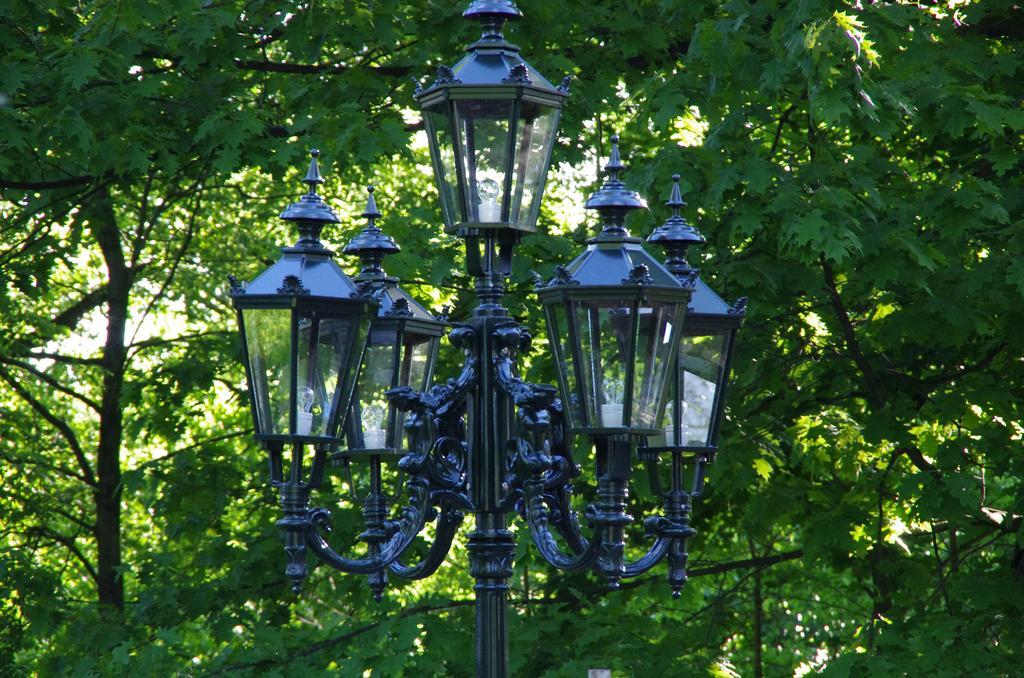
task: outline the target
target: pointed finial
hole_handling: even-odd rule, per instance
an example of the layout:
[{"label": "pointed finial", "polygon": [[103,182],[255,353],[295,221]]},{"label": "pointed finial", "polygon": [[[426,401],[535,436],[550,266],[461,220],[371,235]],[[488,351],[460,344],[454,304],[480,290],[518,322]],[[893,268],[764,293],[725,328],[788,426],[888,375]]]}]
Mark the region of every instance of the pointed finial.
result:
[{"label": "pointed finial", "polygon": [[605,166],[604,170],[609,176],[609,183],[616,182],[620,182],[619,173],[625,170],[626,166],[622,163],[619,148],[619,135],[613,134],[611,137],[611,150],[608,162]]},{"label": "pointed finial", "polygon": [[318,149],[314,148],[310,150],[311,159],[308,171],[303,181],[309,186],[308,195],[315,195],[317,185],[325,183],[320,173],[317,159],[320,153]]},{"label": "pointed finial", "polygon": [[682,197],[679,174],[672,174],[673,183],[669,199],[665,204],[672,209],[672,215],[648,237],[647,242],[663,247],[666,253],[666,267],[676,275],[682,282],[693,283],[697,273],[686,260],[687,249],[691,246],[704,244],[707,239],[681,215],[681,210],[686,204]]},{"label": "pointed finial", "polygon": [[602,232],[600,237],[607,238],[630,237],[625,227],[625,218],[631,210],[646,208],[647,204],[641,196],[628,188],[618,175],[626,169],[621,159],[618,142],[620,137],[615,133],[610,139],[612,145],[608,161],[604,168],[608,176],[603,185],[587,199],[585,207],[599,211],[601,220]]},{"label": "pointed finial", "polygon": [[303,182],[308,185],[308,192],[297,201],[283,211],[281,218],[295,223],[299,231],[300,238],[295,247],[326,252],[319,238],[322,230],[326,224],[336,223],[340,221],[333,211],[317,193],[317,185],[325,183],[320,173],[317,158],[320,152],[313,148],[310,152],[311,159],[309,168]]},{"label": "pointed finial", "polygon": [[378,209],[374,196],[375,186],[371,184],[367,188],[368,197],[365,209],[361,216],[368,221],[367,230],[372,229],[377,229],[375,222],[382,216]]},{"label": "pointed finial", "polygon": [[361,215],[367,222],[366,226],[346,245],[343,251],[345,254],[358,256],[362,263],[362,269],[355,281],[380,280],[385,274],[382,265],[384,258],[389,255],[400,251],[399,247],[391,237],[383,233],[375,222],[382,217],[375,200],[375,186],[370,184],[367,188],[367,200],[365,210]]},{"label": "pointed finial", "polygon": [[665,204],[673,210],[673,217],[680,217],[680,212],[682,207],[685,207],[686,204],[681,195],[680,182],[681,178],[679,174],[673,174],[672,176],[673,186],[671,190],[671,194],[669,199]]}]

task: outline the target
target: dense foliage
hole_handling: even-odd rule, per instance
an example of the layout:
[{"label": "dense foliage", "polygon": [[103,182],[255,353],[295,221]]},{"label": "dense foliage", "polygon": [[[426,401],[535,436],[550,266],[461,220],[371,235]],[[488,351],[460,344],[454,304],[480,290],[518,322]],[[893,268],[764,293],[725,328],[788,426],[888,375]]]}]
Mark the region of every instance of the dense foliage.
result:
[{"label": "dense foliage", "polygon": [[[554,574],[523,544],[517,558],[511,631],[515,675],[580,676],[588,667],[609,666],[619,675],[780,675],[824,669],[831,675],[1015,675],[1024,661],[1024,458],[1021,454],[1024,302],[1024,21],[1012,0],[920,3],[811,0],[520,1],[526,19],[511,32],[531,62],[552,78],[575,74],[539,233],[524,242],[512,281],[511,308],[541,329],[528,293],[530,268],[546,272],[577,250],[588,232],[580,207],[611,129],[620,133],[632,168],[626,179],[658,206],[674,172],[682,173],[692,219],[710,239],[701,255],[704,277],[729,298],[750,296],[720,458],[695,519],[691,581],[677,602],[657,576],[612,594],[592,577]],[[461,546],[433,580],[392,589],[382,604],[373,603],[362,579],[315,570],[302,599],[289,594],[261,452],[252,444],[225,275],[253,276],[291,236],[275,215],[293,198],[307,147],[320,146],[332,179],[323,192],[349,220],[326,238],[339,245],[359,228],[361,185],[376,182],[386,228],[405,248],[388,267],[433,307],[454,302],[456,319],[470,308],[459,243],[443,235],[409,76],[425,76],[474,37],[453,0],[351,2],[12,0],[0,4],[0,475],[0,674],[165,675],[175,673],[470,675],[473,664],[472,588]],[[631,224],[644,236],[667,215],[657,206]],[[536,351],[530,377],[552,380],[549,363]]]}]

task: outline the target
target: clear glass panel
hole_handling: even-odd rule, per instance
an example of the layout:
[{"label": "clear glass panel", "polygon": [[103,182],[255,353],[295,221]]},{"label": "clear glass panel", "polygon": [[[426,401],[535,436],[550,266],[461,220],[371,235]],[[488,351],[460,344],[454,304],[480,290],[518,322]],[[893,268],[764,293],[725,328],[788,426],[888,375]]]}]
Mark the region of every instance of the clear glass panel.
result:
[{"label": "clear glass panel", "polygon": [[666,422],[665,427],[668,445],[693,446],[710,446],[716,407],[716,397],[719,385],[723,382],[728,334],[713,334],[698,336],[683,336],[678,353],[682,368],[678,372],[680,380],[679,388],[682,399],[682,415],[679,425],[680,440],[675,442],[675,430],[674,412]]},{"label": "clear glass panel", "polygon": [[425,111],[425,116],[431,138],[430,143],[433,147],[435,176],[441,198],[445,221],[449,225],[464,220],[460,204],[455,148],[456,141],[453,137],[453,129],[447,103],[443,102]]},{"label": "clear glass panel", "polygon": [[352,337],[353,319],[328,317],[310,312],[302,312],[299,316],[298,371],[296,398],[296,436],[326,436],[330,434],[328,429],[341,375],[353,345]]},{"label": "clear glass panel", "polygon": [[677,304],[654,304],[638,308],[637,347],[633,388],[632,427],[657,428],[667,392],[669,365],[672,359],[673,335],[677,330],[676,323]]},{"label": "clear glass panel", "polygon": [[603,428],[624,427],[625,415],[627,372],[632,326],[631,308],[605,302],[574,302],[575,326],[581,361],[580,372],[581,389],[589,426]]},{"label": "clear glass panel", "polygon": [[469,214],[468,221],[485,222],[498,222],[503,220],[503,213],[508,207],[508,197],[506,193],[506,183],[509,160],[509,129],[514,103],[509,100],[462,100],[455,103],[457,129],[463,145],[458,157],[465,179],[465,199]]},{"label": "clear glass panel", "polygon": [[425,390],[432,340],[423,336],[407,339],[403,354],[402,368],[399,379],[399,386],[410,386],[419,391]]},{"label": "clear glass panel", "polygon": [[534,226],[537,219],[552,146],[556,134],[559,115],[559,109],[524,101],[521,105],[521,116],[517,124],[516,135],[516,154],[512,180],[509,222]]},{"label": "clear glass panel", "polygon": [[251,379],[251,392],[255,400],[259,429],[257,433],[266,435],[287,434],[290,427],[289,412],[291,377],[291,311],[287,309],[244,309],[242,313],[247,345]]},{"label": "clear glass panel", "polygon": [[396,362],[395,354],[397,334],[394,330],[371,330],[370,339],[363,356],[363,363],[358,385],[358,396],[354,405],[354,424],[351,428],[358,433],[359,440],[349,442],[353,448],[378,449],[387,447],[386,428],[389,421],[390,409],[385,393],[394,386]]},{"label": "clear glass panel", "polygon": [[[407,337],[402,350],[401,367],[397,386],[408,386],[418,391],[425,391],[430,385],[426,382],[429,377],[430,359],[433,353],[433,347],[437,340],[433,338],[419,336]],[[404,449],[403,443],[404,433],[404,414],[396,410],[390,412],[388,425],[390,445],[396,449]]]},{"label": "clear glass panel", "polygon": [[583,408],[584,396],[579,390],[577,349],[572,339],[574,335],[570,330],[567,320],[567,305],[560,303],[547,306],[547,313],[549,340],[558,347],[558,370],[563,382],[562,396],[564,409],[568,416],[569,425],[573,427],[581,427],[586,425],[587,418]]}]

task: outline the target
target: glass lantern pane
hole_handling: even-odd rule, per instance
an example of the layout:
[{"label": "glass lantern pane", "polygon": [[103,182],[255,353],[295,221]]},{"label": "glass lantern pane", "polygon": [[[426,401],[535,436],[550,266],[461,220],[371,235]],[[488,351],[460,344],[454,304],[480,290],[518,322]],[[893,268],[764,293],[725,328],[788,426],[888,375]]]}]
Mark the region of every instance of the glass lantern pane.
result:
[{"label": "glass lantern pane", "polygon": [[509,222],[535,225],[538,216],[552,145],[556,135],[560,109],[523,101],[516,131],[516,153],[512,179]]},{"label": "glass lantern pane", "polygon": [[453,137],[453,126],[447,103],[443,102],[424,112],[429,133],[432,137],[429,142],[433,151],[435,175],[441,199],[445,220],[448,225],[464,220],[460,203],[459,188],[455,150],[456,141]]},{"label": "glass lantern pane", "polygon": [[426,381],[431,351],[432,339],[421,337],[417,337],[407,341],[403,352],[402,367],[399,377],[399,386],[410,386],[419,391],[424,391],[427,387]]},{"label": "glass lantern pane", "polygon": [[632,327],[631,309],[607,302],[574,302],[574,308],[576,337],[580,359],[581,392],[589,426],[601,428],[615,428],[624,426],[625,418],[627,375]]},{"label": "glass lantern pane", "polygon": [[379,449],[387,447],[386,429],[390,414],[388,401],[384,393],[394,385],[396,361],[395,357],[397,334],[394,330],[372,330],[363,358],[363,364],[358,386],[359,393],[355,406],[353,430],[357,431],[359,440],[349,442],[354,448]]},{"label": "glass lantern pane", "polygon": [[[683,336],[678,353],[681,366],[679,370],[682,417],[680,423],[680,441],[668,443],[684,446],[710,446],[719,387],[724,380],[727,342],[728,334],[712,334],[699,336]],[[674,426],[674,421],[666,421],[666,432],[670,424]]]},{"label": "glass lantern pane", "polygon": [[291,380],[291,311],[287,309],[244,309],[242,313],[252,382],[251,391],[255,401],[259,429],[257,434],[270,435],[288,434],[290,429],[289,409]]},{"label": "glass lantern pane", "polygon": [[633,414],[631,423],[633,427],[654,428],[659,426],[659,419],[667,392],[669,368],[672,359],[673,333],[678,331],[676,325],[678,304],[654,304],[638,308],[637,343],[632,410]]},{"label": "glass lantern pane", "polygon": [[296,396],[296,424],[295,435],[320,437],[330,435],[329,426],[342,372],[347,362],[349,352],[357,342],[353,341],[354,321],[350,318],[324,317],[320,314],[309,312],[301,312],[298,318],[298,374]]},{"label": "glass lantern pane", "polygon": [[464,179],[464,198],[471,222],[502,222],[508,208],[506,185],[509,160],[509,129],[514,103],[509,100],[462,100],[455,103],[456,125],[462,146],[458,155]]},{"label": "glass lantern pane", "polygon": [[575,334],[571,329],[567,320],[567,304],[558,303],[547,306],[548,337],[556,346],[558,363],[557,367],[562,383],[562,394],[563,404],[570,426],[577,427],[586,426],[587,418],[583,406],[584,399],[579,389],[578,367],[579,363],[573,338]]}]

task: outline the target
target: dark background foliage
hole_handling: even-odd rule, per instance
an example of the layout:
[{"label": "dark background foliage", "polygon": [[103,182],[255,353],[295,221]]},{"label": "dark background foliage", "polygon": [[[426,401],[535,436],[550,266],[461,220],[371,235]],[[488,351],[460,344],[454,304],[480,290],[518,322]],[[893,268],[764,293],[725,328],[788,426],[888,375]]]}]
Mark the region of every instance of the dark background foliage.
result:
[{"label": "dark background foliage", "polygon": [[[577,251],[589,230],[580,207],[612,129],[621,135],[631,169],[626,179],[655,206],[631,224],[643,236],[662,221],[671,173],[682,173],[690,218],[709,238],[698,258],[706,279],[728,298],[751,297],[720,455],[695,518],[691,580],[679,602],[656,575],[614,594],[591,577],[554,574],[524,543],[517,558],[510,631],[515,675],[580,676],[588,667],[609,666],[619,675],[778,675],[823,670],[830,675],[1014,675],[1020,672],[1024,583],[1021,397],[1024,393],[1024,184],[1021,166],[1024,16],[1012,1],[922,3],[812,0],[522,2],[526,19],[510,31],[528,59],[551,78],[575,75],[538,235],[524,241],[512,280],[511,309],[540,331],[529,289],[529,269],[546,273]],[[432,307],[454,302],[456,318],[471,307],[458,242],[443,235],[409,80],[455,59],[474,32],[458,18],[463,4],[448,0],[186,2],[13,0],[0,4],[0,477],[0,674],[217,674],[470,675],[473,663],[471,585],[461,544],[433,580],[396,589],[378,606],[361,580],[316,569],[302,598],[289,594],[261,454],[250,441],[236,336],[225,292],[227,273],[251,278],[291,236],[276,215],[296,194],[307,147],[320,147],[331,179],[324,191],[346,222],[326,238],[340,245],[359,228],[363,184],[378,183],[385,228],[404,246],[388,267]],[[529,364],[531,378],[553,379],[542,339]],[[334,478],[341,512],[353,502]],[[357,532],[341,522],[338,543]]]}]

